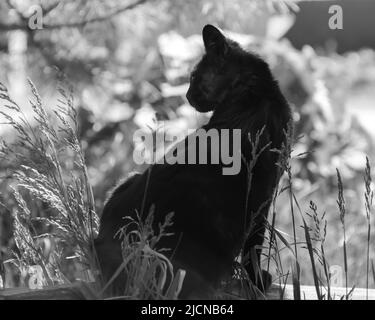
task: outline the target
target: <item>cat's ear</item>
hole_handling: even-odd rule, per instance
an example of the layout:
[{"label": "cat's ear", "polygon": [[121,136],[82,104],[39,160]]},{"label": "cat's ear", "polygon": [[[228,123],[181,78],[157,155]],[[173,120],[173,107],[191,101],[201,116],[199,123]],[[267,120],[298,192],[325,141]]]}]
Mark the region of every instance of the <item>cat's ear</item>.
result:
[{"label": "cat's ear", "polygon": [[228,53],[229,47],[226,39],[219,29],[209,24],[205,25],[202,31],[203,42],[204,42],[205,49],[208,54],[212,54],[223,57]]}]

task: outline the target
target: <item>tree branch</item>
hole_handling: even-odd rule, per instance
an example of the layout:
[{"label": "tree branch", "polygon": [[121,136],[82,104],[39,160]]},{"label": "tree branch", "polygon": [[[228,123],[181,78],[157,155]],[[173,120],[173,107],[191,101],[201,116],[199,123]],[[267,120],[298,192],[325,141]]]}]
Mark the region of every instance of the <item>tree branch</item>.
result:
[{"label": "tree branch", "polygon": [[[142,4],[145,4],[149,0],[138,0],[133,3],[126,5],[106,14],[99,16],[93,17],[86,20],[77,21],[60,23],[53,24],[49,24],[43,23],[43,30],[49,29],[50,30],[64,28],[69,28],[82,27],[88,24],[96,22],[101,22],[110,19],[119,14],[132,9]],[[28,25],[27,25],[26,21],[22,21],[22,22],[7,24],[0,22],[0,32],[3,31],[24,30],[29,29]]]}]

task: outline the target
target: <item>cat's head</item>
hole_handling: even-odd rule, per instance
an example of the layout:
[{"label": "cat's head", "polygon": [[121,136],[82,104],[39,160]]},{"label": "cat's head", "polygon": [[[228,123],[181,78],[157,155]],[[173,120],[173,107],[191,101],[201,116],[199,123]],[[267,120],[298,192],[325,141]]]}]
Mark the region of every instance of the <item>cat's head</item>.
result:
[{"label": "cat's head", "polygon": [[202,31],[205,53],[200,61],[196,66],[191,74],[189,89],[186,96],[190,104],[200,112],[206,112],[214,110],[215,108],[224,103],[230,104],[232,100],[247,93],[251,90],[255,93],[260,90],[265,86],[265,82],[271,80],[270,72],[266,63],[257,56],[242,49],[239,44],[227,38],[215,27],[211,25],[206,25]]}]

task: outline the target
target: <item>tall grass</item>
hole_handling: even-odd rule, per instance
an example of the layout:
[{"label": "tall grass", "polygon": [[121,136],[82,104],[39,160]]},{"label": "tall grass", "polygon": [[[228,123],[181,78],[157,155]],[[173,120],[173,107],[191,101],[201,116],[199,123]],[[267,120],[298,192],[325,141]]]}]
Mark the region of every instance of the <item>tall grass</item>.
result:
[{"label": "tall grass", "polygon": [[[314,275],[314,280],[317,291],[318,291],[317,284],[322,285],[326,285],[327,289],[327,293],[326,300],[332,300],[331,291],[331,287],[330,283],[331,281],[331,277],[329,269],[329,265],[325,255],[325,251],[324,247],[327,234],[327,220],[325,219],[326,211],[319,217],[317,205],[312,201],[310,201],[310,207],[311,213],[307,215],[312,218],[313,222],[313,230],[312,228],[313,236],[311,237],[317,244],[318,248],[310,249],[309,253],[311,258],[313,252],[315,252],[318,258],[319,263],[322,265],[324,274],[324,281],[321,280],[315,272]],[[322,293],[320,291],[320,298],[323,299]],[[305,230],[306,233],[306,227]]]},{"label": "tall grass", "polygon": [[347,249],[346,232],[345,219],[346,211],[345,200],[343,190],[344,189],[340,173],[338,169],[336,169],[337,173],[338,187],[338,196],[337,203],[339,210],[340,221],[342,226],[343,232],[343,255],[344,263],[345,281],[346,295],[346,299],[348,299],[348,278]]},{"label": "tall grass", "polygon": [[366,298],[368,299],[369,280],[370,256],[371,231],[371,219],[373,200],[374,193],[373,192],[372,186],[371,169],[368,157],[366,157],[366,163],[364,179],[365,187],[365,194],[364,192],[365,200],[365,205],[367,224],[367,240],[366,263]]},{"label": "tall grass", "polygon": [[[98,229],[98,217],[95,211],[94,200],[83,155],[78,138],[78,126],[71,88],[58,87],[60,95],[57,108],[53,111],[56,119],[51,119],[45,108],[39,95],[33,83],[29,80],[32,96],[30,103],[32,109],[33,123],[31,123],[19,105],[11,99],[4,85],[0,85],[0,98],[5,109],[0,111],[7,124],[17,133],[14,141],[10,144],[1,139],[0,155],[3,160],[8,162],[13,183],[12,189],[17,205],[17,209],[14,215],[14,236],[19,253],[14,252],[16,258],[14,262],[21,268],[28,265],[38,265],[42,267],[44,276],[48,284],[66,282],[68,278],[63,274],[60,264],[63,253],[72,253],[71,258],[82,266],[85,279],[91,279],[96,276],[91,271],[97,270],[96,258],[91,245]],[[45,216],[34,214],[31,202],[27,200],[29,196],[38,201],[42,206],[46,207],[49,214]],[[39,239],[46,239],[53,242],[56,247],[47,257],[43,252]],[[36,228],[37,224],[43,224],[46,230],[52,230],[41,235]],[[72,158],[66,158],[67,153]]]},{"label": "tall grass", "polygon": [[[135,211],[136,219],[129,216],[123,217],[127,222],[118,232],[117,236],[122,239],[121,244],[123,261],[109,281],[105,284],[100,293],[100,297],[104,295],[106,291],[111,285],[121,274],[125,275],[123,295],[111,297],[111,299],[150,299],[154,300],[165,299],[177,299],[181,291],[186,273],[186,271],[180,269],[175,273],[171,261],[162,253],[170,248],[156,248],[162,238],[173,235],[167,231],[173,224],[172,219],[174,213],[172,212],[166,215],[164,222],[158,225],[158,231],[154,229],[154,214],[155,206],[152,206],[147,213],[145,209],[152,169],[152,165],[147,168],[147,177],[141,205],[141,212]],[[155,147],[152,151],[152,159],[156,159],[156,151]],[[157,135],[158,127],[151,134]]]},{"label": "tall grass", "polygon": [[[284,174],[284,182],[286,179],[286,186],[278,186],[273,200],[271,224],[267,224],[270,234],[268,249],[268,270],[271,259],[275,262],[278,275],[278,279],[283,278],[285,282],[279,281],[280,288],[285,288],[286,280],[290,273],[279,272],[283,269],[281,258],[276,258],[282,249],[276,244],[280,240],[287,250],[293,253],[294,261],[291,271],[294,295],[294,299],[301,299],[300,268],[300,264],[297,246],[301,246],[302,249],[306,249],[309,257],[309,265],[316,292],[317,298],[321,300],[326,299],[330,300],[338,297],[332,296],[330,267],[325,252],[325,244],[327,233],[327,221],[325,218],[326,214],[325,211],[320,217],[317,210],[317,205],[312,201],[310,201],[310,213],[306,213],[312,222],[310,225],[305,218],[293,189],[292,160],[292,147],[294,143],[291,127],[284,133],[286,136],[286,143],[282,146],[281,150],[274,150],[279,153],[278,165]],[[354,285],[349,291],[348,282],[348,263],[347,248],[346,227],[345,220],[346,210],[344,194],[344,189],[339,170],[337,168],[338,192],[338,197],[337,204],[339,208],[339,214],[343,232],[343,259],[345,278],[346,293],[340,299],[349,299],[354,290]],[[279,196],[286,190],[288,191],[290,213],[292,220],[292,236],[286,235],[275,227],[276,214],[277,214],[276,204]],[[366,159],[365,182],[366,189],[365,193],[367,225],[367,256],[366,268],[369,274],[370,250],[371,219],[370,221],[373,194],[371,187],[371,174],[369,161]],[[297,240],[296,230],[297,220],[294,213],[294,203],[299,211],[299,217],[302,225],[304,240]],[[272,250],[276,251],[274,255],[270,254]],[[294,240],[288,242],[287,237]],[[325,288],[324,293],[321,288]]]},{"label": "tall grass", "polygon": [[[277,164],[280,174],[280,180],[282,174],[286,172],[286,177],[287,185],[274,195],[277,197],[283,192],[288,191],[289,205],[292,221],[293,243],[292,242],[293,250],[294,263],[292,267],[292,276],[294,299],[299,300],[301,299],[300,282],[300,267],[298,257],[296,226],[296,219],[294,209],[294,204],[296,204],[300,212],[301,211],[298,203],[296,200],[293,189],[293,179],[291,162],[292,158],[293,146],[295,141],[293,123],[291,119],[287,125],[287,129],[283,131],[285,139],[280,150],[273,150],[278,154],[279,158]],[[275,226],[274,223],[276,214],[276,210],[273,210],[272,222],[273,221],[271,233]],[[285,244],[286,240],[283,236],[282,238],[280,232],[278,232],[279,239]],[[275,205],[277,200],[275,197],[274,201]],[[286,247],[291,248],[291,245]],[[272,239],[272,232],[271,237]]]},{"label": "tall grass", "polygon": [[[60,98],[52,114],[48,113],[33,83],[29,81],[32,97],[30,101],[33,117],[32,123],[17,103],[11,99],[5,86],[0,83],[0,97],[3,107],[0,112],[5,121],[16,133],[11,143],[0,139],[0,156],[10,170],[11,189],[16,206],[13,216],[16,249],[10,262],[16,265],[22,273],[27,273],[31,266],[39,266],[43,274],[43,286],[69,282],[78,278],[96,283],[95,292],[97,297],[102,297],[115,278],[123,272],[127,275],[123,295],[112,299],[177,299],[182,286],[185,274],[183,270],[174,271],[171,263],[161,250],[156,249],[158,241],[167,234],[172,221],[172,215],[168,215],[157,233],[153,228],[153,209],[146,214],[143,199],[142,208],[136,219],[129,219],[124,228],[119,231],[122,241],[123,262],[112,279],[106,285],[102,282],[95,252],[92,243],[98,229],[98,218],[84,157],[78,137],[79,131],[72,91],[65,80],[59,88]],[[265,252],[268,272],[271,264],[275,264],[277,276],[275,280],[281,288],[280,295],[282,300],[286,284],[291,277],[295,299],[302,299],[300,277],[300,251],[307,250],[312,277],[318,299],[335,299],[332,293],[330,267],[325,252],[327,229],[326,213],[318,214],[318,206],[311,201],[305,217],[293,189],[292,160],[293,133],[290,125],[286,134],[286,142],[280,150],[272,150],[278,153],[279,176],[287,185],[278,185],[273,196],[256,212],[245,218],[245,239],[255,232],[254,220],[264,206],[271,202],[271,213],[270,222],[264,221],[267,230]],[[255,250],[247,256],[242,255],[233,279],[225,284],[221,298],[267,299],[250,281],[245,271],[244,263],[257,261]],[[374,263],[371,259],[371,232],[373,196],[370,162],[367,158],[364,176],[367,231],[366,262],[366,287],[368,295],[370,273],[375,281]],[[346,207],[343,184],[339,170],[337,170],[338,196],[337,202],[343,233],[343,256],[346,292],[342,298],[349,299],[355,287],[348,289],[348,266],[346,228]],[[287,192],[292,222],[291,236],[277,228],[277,202],[283,192]],[[251,192],[252,173],[260,155],[269,145],[259,147],[264,129],[249,139],[253,150],[247,166],[248,174],[247,195]],[[281,256],[284,248],[293,255],[292,269],[285,268]],[[299,240],[297,236],[298,217],[302,225],[304,240]],[[54,249],[46,254],[45,245],[46,241],[53,243]],[[253,265],[254,269],[262,279],[259,265]],[[243,290],[236,291],[238,279]],[[246,212],[249,204],[245,202]],[[294,214],[297,207],[299,215]]]},{"label": "tall grass", "polygon": [[[244,217],[243,225],[245,231],[243,237],[243,241],[239,260],[240,262],[237,266],[237,270],[235,270],[235,274],[240,278],[241,288],[240,295],[244,296],[249,299],[265,299],[263,292],[257,287],[265,289],[267,285],[263,282],[262,271],[260,268],[256,251],[256,248],[251,248],[250,252],[245,252],[245,245],[249,238],[260,230],[254,229],[257,225],[255,221],[259,216],[264,208],[264,207],[268,205],[268,201],[260,205],[256,212],[249,212],[249,201],[252,184],[254,168],[259,160],[259,158],[266,149],[270,147],[270,142],[263,145],[261,144],[263,137],[265,126],[253,136],[249,132],[248,141],[251,151],[249,160],[242,154],[242,159],[243,163],[246,167],[247,176],[246,187],[246,193]],[[256,274],[256,277],[261,283],[252,284],[246,271],[245,265],[252,263],[252,268]]]},{"label": "tall grass", "polygon": [[122,272],[125,276],[123,295],[111,297],[111,299],[148,299],[156,300],[163,299],[177,299],[182,287],[185,274],[185,270],[178,270],[175,275],[173,266],[167,257],[163,254],[164,248],[156,249],[156,246],[159,242],[161,238],[172,235],[167,230],[172,224],[173,212],[167,215],[164,222],[159,224],[159,229],[157,233],[153,228],[154,207],[152,207],[144,220],[140,214],[137,214],[136,219],[130,217],[126,217],[127,222],[124,227],[119,230],[119,235],[122,240],[122,248],[123,262],[112,277],[101,290],[102,295],[106,290]]},{"label": "tall grass", "polygon": [[[41,268],[43,275],[42,286],[66,283],[76,279],[77,271],[79,279],[94,283],[94,296],[103,298],[103,293],[110,283],[106,284],[102,282],[99,266],[93,243],[98,231],[99,220],[95,208],[95,204],[83,153],[80,145],[78,124],[74,104],[72,88],[63,78],[58,90],[60,94],[57,107],[52,109],[54,117],[48,113],[33,83],[29,80],[32,97],[30,103],[32,110],[32,123],[17,103],[11,99],[5,86],[0,83],[0,99],[4,108],[0,113],[5,120],[4,124],[8,125],[17,133],[12,144],[1,138],[0,156],[11,170],[10,174],[11,188],[17,207],[14,213],[14,236],[16,248],[13,252],[13,258],[5,262],[16,264],[21,274],[27,274],[31,267],[36,266]],[[159,299],[176,299],[183,283],[184,273],[181,269],[174,275],[170,261],[161,253],[155,247],[160,238],[169,234],[165,231],[171,225],[171,216],[169,215],[157,234],[152,230],[153,212],[149,212],[145,219],[134,220],[130,223],[133,227],[131,233],[125,232],[129,224],[121,231],[123,257],[124,261],[118,271],[126,270],[128,275],[123,296],[114,298],[142,299],[146,298]],[[46,254],[43,239],[53,243],[54,249]],[[39,202],[38,208],[36,213],[34,207],[35,202]]]}]

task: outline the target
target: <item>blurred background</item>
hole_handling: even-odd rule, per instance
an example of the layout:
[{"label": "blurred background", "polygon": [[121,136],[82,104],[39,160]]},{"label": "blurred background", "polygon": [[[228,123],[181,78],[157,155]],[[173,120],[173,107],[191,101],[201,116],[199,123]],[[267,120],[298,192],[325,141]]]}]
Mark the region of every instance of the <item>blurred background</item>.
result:
[{"label": "blurred background", "polygon": [[[317,206],[319,214],[326,212],[327,225],[326,254],[329,264],[344,267],[342,246],[343,236],[337,204],[337,190],[336,167],[341,171],[347,208],[346,223],[347,230],[349,285],[365,286],[367,232],[363,178],[367,154],[371,162],[375,163],[373,140],[375,133],[375,39],[373,35],[375,24],[375,1],[365,0],[315,1],[231,0],[135,0],[131,1],[99,0],[8,0],[0,2],[0,81],[8,88],[10,95],[23,109],[26,115],[31,111],[28,101],[30,94],[27,78],[31,79],[37,88],[47,109],[56,105],[58,97],[57,87],[59,71],[63,72],[74,88],[75,107],[78,113],[81,141],[95,198],[95,205],[99,215],[108,191],[122,178],[132,171],[145,169],[135,165],[132,156],[134,146],[133,131],[155,125],[155,119],[164,121],[170,130],[180,131],[199,127],[208,120],[209,115],[197,113],[187,102],[185,95],[188,85],[190,71],[204,52],[200,32],[206,23],[214,24],[247,49],[259,53],[270,65],[285,95],[292,106],[298,140],[295,144],[293,155],[308,153],[292,159],[293,186],[303,214],[309,211],[309,203],[312,199]],[[8,177],[10,168],[0,160],[0,200],[7,206],[0,206],[0,250],[3,261],[10,257],[9,249],[14,249],[12,222],[15,204],[10,188],[12,181]],[[291,241],[291,215],[288,196],[281,195],[277,204],[276,226]],[[329,20],[335,13],[328,13],[332,4],[342,7],[343,29],[330,29]],[[312,285],[311,268],[301,263],[301,283]],[[14,135],[5,124],[0,124],[0,134],[3,139],[12,139]],[[32,215],[43,215],[43,206],[35,202]],[[303,240],[303,231],[297,214],[297,238]],[[8,277],[5,281],[7,286],[16,286],[18,281]],[[309,259],[302,245],[299,251],[302,259]],[[38,25],[38,9],[42,12],[42,26]],[[288,258],[285,254],[285,268],[288,269]]]}]

